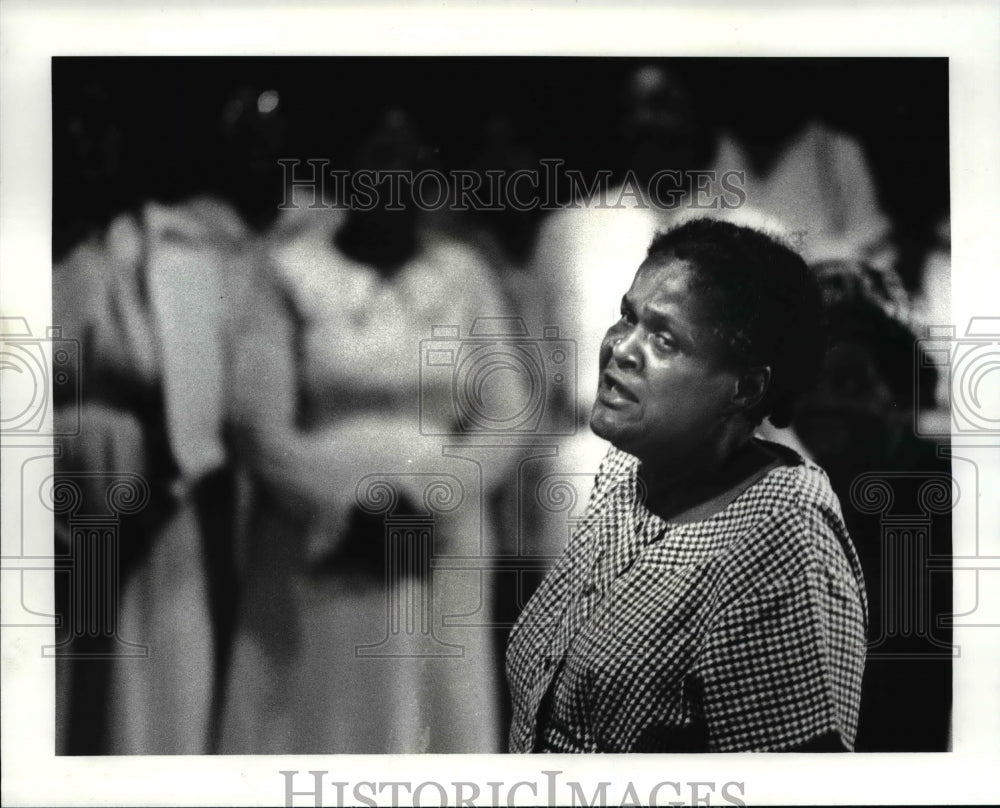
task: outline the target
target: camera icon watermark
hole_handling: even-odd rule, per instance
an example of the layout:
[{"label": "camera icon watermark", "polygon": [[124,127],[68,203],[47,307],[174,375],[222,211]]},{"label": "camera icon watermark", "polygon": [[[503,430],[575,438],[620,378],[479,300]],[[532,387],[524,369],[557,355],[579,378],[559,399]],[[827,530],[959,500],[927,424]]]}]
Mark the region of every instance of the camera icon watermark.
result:
[{"label": "camera icon watermark", "polygon": [[918,340],[915,346],[915,403],[927,399],[927,393],[919,388],[926,376],[919,371],[927,367],[934,367],[945,376],[951,412],[950,422],[942,425],[922,424],[920,417],[915,418],[917,433],[930,437],[945,437],[951,434],[949,427],[957,433],[986,436],[1000,436],[1000,317],[972,317],[969,322],[964,338],[956,338],[955,326],[928,326],[928,337]]},{"label": "camera icon watermark", "polygon": [[559,338],[557,326],[546,326],[540,339],[531,337],[523,320],[516,317],[482,317],[475,319],[467,337],[462,339],[459,326],[441,325],[432,327],[432,337],[420,342],[420,431],[425,435],[481,434],[496,435],[568,435],[576,433],[576,418],[571,409],[552,406],[555,400],[575,401],[577,357],[575,341]]},{"label": "camera icon watermark", "polygon": [[[79,410],[80,390],[79,382],[80,345],[78,340],[63,338],[60,327],[49,327],[44,337],[35,337],[26,319],[22,317],[1,317],[0,322],[0,369],[4,374],[4,406],[0,415],[0,434],[5,436],[40,435],[56,436],[80,434]],[[64,409],[68,416],[47,424],[50,400],[72,404]]]}]

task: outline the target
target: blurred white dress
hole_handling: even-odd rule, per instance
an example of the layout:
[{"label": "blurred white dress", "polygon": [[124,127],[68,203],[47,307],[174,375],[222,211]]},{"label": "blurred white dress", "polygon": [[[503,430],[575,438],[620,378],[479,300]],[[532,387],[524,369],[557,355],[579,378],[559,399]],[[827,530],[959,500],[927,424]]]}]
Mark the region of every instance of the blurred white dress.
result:
[{"label": "blurred white dress", "polygon": [[506,315],[501,296],[476,254],[441,237],[424,236],[414,257],[388,278],[340,253],[331,240],[343,219],[340,211],[297,212],[278,222],[271,245],[275,263],[298,318],[298,390],[292,390],[298,418],[282,432],[255,436],[250,442],[270,475],[270,487],[247,559],[246,586],[227,689],[221,749],[225,753],[355,753],[496,752],[502,747],[496,634],[490,626],[491,577],[471,564],[469,571],[441,568],[443,558],[488,556],[497,543],[483,503],[506,471],[502,463],[482,463],[456,456],[470,440],[455,431],[451,370],[422,366],[421,344],[436,326],[457,326],[463,338],[476,317]]},{"label": "blurred white dress", "polygon": [[829,260],[864,260],[876,266],[891,266],[896,255],[890,239],[890,221],[880,209],[876,188],[862,146],[851,136],[831,129],[818,121],[812,121],[795,134],[767,171],[756,172],[744,146],[733,134],[723,133],[718,139],[716,160],[712,168],[718,177],[729,171],[744,172],[746,205],[767,217],[781,223],[793,244],[808,263]]},{"label": "blurred white dress", "polygon": [[[85,498],[81,513],[101,512],[108,484],[124,475],[139,475],[150,488],[150,500],[131,521],[122,521],[118,533],[123,567],[117,599],[118,638],[129,644],[97,649],[113,655],[102,660],[63,659],[73,692],[60,719],[62,748],[75,753],[152,754],[204,754],[211,751],[220,648],[226,643],[216,610],[233,586],[228,578],[241,518],[233,495],[235,474],[246,471],[231,454],[226,425],[236,422],[264,429],[280,399],[270,387],[284,388],[289,325],[278,298],[261,268],[252,237],[233,210],[216,200],[196,199],[175,206],[147,203],[138,213],[119,216],[102,237],[78,246],[54,271],[54,318],[66,337],[81,340],[82,401],[79,408],[80,434],[66,440],[56,470],[82,480]],[[77,597],[104,597],[90,583]],[[57,417],[72,417],[71,404],[57,411]]]}]

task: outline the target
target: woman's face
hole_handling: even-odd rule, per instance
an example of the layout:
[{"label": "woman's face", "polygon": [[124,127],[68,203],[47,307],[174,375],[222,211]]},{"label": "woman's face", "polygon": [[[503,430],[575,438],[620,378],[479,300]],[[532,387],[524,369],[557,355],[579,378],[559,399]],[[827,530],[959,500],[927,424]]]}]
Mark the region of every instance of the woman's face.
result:
[{"label": "woman's face", "polygon": [[732,411],[739,376],[726,364],[724,346],[713,332],[710,311],[701,294],[689,287],[690,268],[686,262],[675,259],[658,259],[641,265],[622,303],[622,317],[608,331],[601,346],[599,388],[591,419],[592,431],[617,447],[655,465],[681,466],[709,445]]}]

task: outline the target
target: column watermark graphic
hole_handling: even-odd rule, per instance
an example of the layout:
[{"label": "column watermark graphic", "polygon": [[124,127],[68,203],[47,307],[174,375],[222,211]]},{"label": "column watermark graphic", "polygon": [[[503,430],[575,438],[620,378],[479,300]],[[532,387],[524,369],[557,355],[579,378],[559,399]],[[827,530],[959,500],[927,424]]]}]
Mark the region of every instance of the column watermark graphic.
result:
[{"label": "column watermark graphic", "polygon": [[[959,497],[958,486],[949,474],[913,472],[871,472],[856,477],[850,491],[850,504],[860,512],[879,516],[880,531],[880,597],[879,612],[882,618],[877,635],[869,641],[868,658],[932,658],[955,653],[947,638],[941,636],[942,625],[934,625],[933,576],[947,571],[950,554],[935,554],[931,545],[934,516],[950,514]],[[895,488],[916,486],[916,507],[911,510],[896,503]],[[891,646],[896,639],[923,639],[919,652],[902,650]]]},{"label": "column watermark graphic", "polygon": [[[47,498],[45,505],[68,522],[70,553],[66,561],[70,574],[68,613],[68,636],[55,645],[43,648],[43,655],[80,658],[147,657],[150,650],[144,645],[126,640],[119,633],[119,601],[121,589],[121,540],[119,528],[122,517],[137,514],[147,505],[150,495],[149,486],[140,475],[125,473],[64,473],[50,477],[40,495]],[[103,492],[103,508],[85,506],[87,490]],[[107,641],[99,650],[94,650],[93,642],[97,639]]]},{"label": "column watermark graphic", "polygon": [[[465,496],[461,482],[456,476],[425,473],[368,475],[358,483],[356,499],[359,507],[368,514],[384,518],[386,619],[385,636],[375,643],[355,646],[354,653],[360,657],[442,657],[463,656],[464,648],[440,639],[436,630],[434,603],[434,580],[431,574],[431,561],[435,540],[435,524],[439,516],[453,511],[461,505]],[[417,505],[413,512],[401,512],[399,507],[405,494],[411,494],[411,503]]]}]

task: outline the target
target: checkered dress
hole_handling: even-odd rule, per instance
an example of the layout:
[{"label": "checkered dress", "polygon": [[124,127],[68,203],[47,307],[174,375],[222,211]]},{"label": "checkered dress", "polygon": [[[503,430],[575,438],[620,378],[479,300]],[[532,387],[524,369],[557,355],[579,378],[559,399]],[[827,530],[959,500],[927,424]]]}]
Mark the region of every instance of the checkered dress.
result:
[{"label": "checkered dress", "polygon": [[515,709],[509,744],[511,752],[573,752],[774,751],[790,749],[822,737],[839,737],[846,749],[853,749],[866,647],[866,602],[861,568],[825,473],[807,460],[774,468],[720,512],[700,522],[670,525],[647,510],[638,497],[637,459],[613,448],[604,460],[585,515],[569,545],[519,617],[509,640],[506,667]]}]

